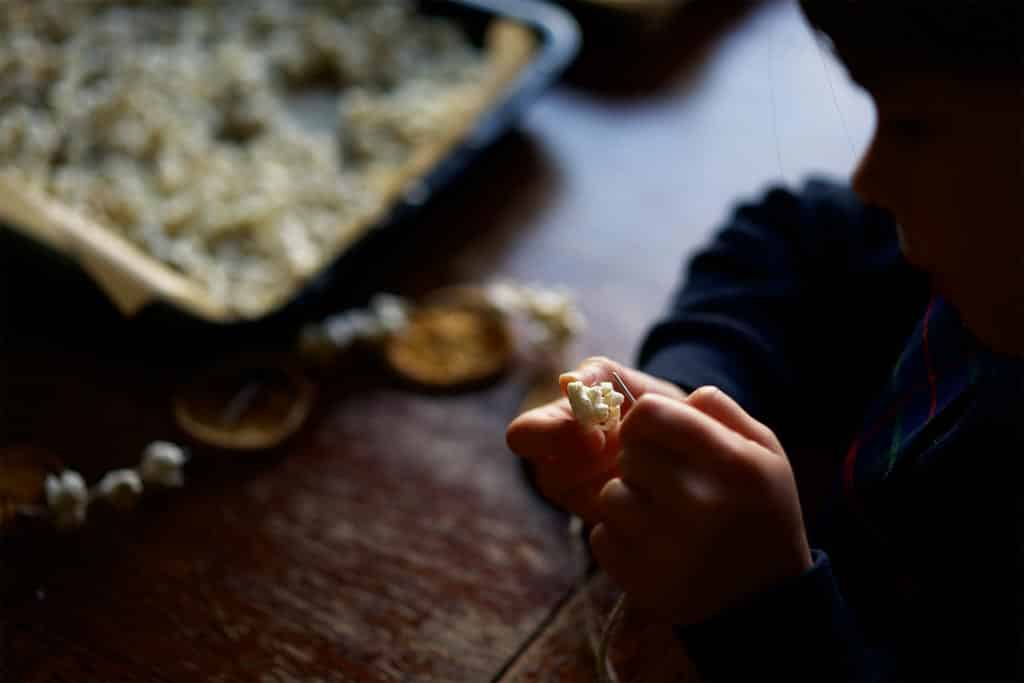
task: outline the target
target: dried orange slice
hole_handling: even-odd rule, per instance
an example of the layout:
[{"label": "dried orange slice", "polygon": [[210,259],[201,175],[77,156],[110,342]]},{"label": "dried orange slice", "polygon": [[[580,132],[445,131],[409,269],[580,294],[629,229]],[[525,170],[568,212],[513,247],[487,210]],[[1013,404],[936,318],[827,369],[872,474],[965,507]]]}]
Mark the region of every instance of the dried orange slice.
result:
[{"label": "dried orange slice", "polygon": [[315,392],[312,384],[303,373],[283,359],[266,358],[237,361],[204,373],[178,392],[174,399],[174,413],[179,427],[200,443],[228,450],[245,451],[270,449],[279,445],[301,427],[311,411]]},{"label": "dried orange slice", "polygon": [[451,389],[477,384],[497,377],[509,366],[514,354],[514,342],[504,316],[477,290],[469,288],[443,290],[412,312],[406,326],[387,340],[384,351],[385,358],[394,372],[413,383],[430,388]]}]

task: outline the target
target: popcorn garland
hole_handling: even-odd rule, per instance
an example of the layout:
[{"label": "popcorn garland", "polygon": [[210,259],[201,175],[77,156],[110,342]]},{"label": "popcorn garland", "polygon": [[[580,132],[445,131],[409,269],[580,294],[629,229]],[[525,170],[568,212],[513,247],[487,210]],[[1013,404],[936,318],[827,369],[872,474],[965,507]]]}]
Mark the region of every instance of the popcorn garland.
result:
[{"label": "popcorn garland", "polygon": [[[527,323],[527,342],[536,348],[559,350],[585,329],[585,320],[569,289],[506,281],[498,281],[481,288],[485,300],[506,317],[523,317]],[[372,297],[367,308],[350,310],[306,326],[300,333],[299,348],[308,359],[328,360],[358,344],[375,344],[403,330],[408,322],[413,306],[407,299],[388,293],[378,293]]]},{"label": "popcorn garland", "polygon": [[406,326],[411,305],[405,299],[388,293],[378,293],[372,297],[367,309],[355,309],[331,316],[318,323],[308,325],[301,331],[299,343],[301,352],[308,357],[323,359],[345,351],[358,343],[373,343],[378,342],[388,335],[399,332]]},{"label": "popcorn garland", "polygon": [[122,510],[127,510],[133,507],[142,493],[143,489],[142,481],[138,473],[132,469],[121,469],[108,472],[95,487],[96,497],[104,500],[116,508]]},{"label": "popcorn garland", "polygon": [[585,319],[577,307],[574,298],[568,289],[560,287],[552,288],[534,284],[522,284],[509,281],[498,281],[486,287],[485,292],[489,301],[506,315],[524,315],[529,323],[528,340],[535,346],[560,348],[585,329]]},{"label": "popcorn garland", "polygon": [[173,488],[182,486],[184,482],[182,469],[187,459],[185,452],[178,446],[170,442],[156,441],[146,447],[138,467],[113,470],[105,474],[92,489],[88,489],[81,475],[75,470],[67,469],[57,474],[47,475],[44,484],[45,498],[50,517],[56,527],[65,530],[77,528],[85,523],[89,506],[99,500],[119,510],[131,509],[142,495],[146,486],[157,488]]},{"label": "popcorn garland", "polygon": [[[183,467],[188,458],[181,447],[167,441],[154,441],[147,446],[137,467],[109,471],[90,489],[77,471],[69,469],[47,476],[44,485],[46,507],[54,526],[60,529],[72,529],[82,526],[87,520],[89,506],[99,501],[121,511],[133,509],[147,488],[174,488],[184,485]],[[538,348],[561,349],[585,328],[585,321],[568,289],[501,281],[482,288],[485,299],[505,316],[525,318],[528,324],[528,342]],[[375,344],[402,331],[407,325],[412,306],[406,299],[392,294],[378,293],[372,297],[366,308],[346,311],[305,327],[300,336],[300,351],[308,357],[324,359],[345,351],[358,343]],[[582,423],[609,430],[618,424],[623,397],[606,382],[591,388],[575,381],[567,388],[574,413]]]}]

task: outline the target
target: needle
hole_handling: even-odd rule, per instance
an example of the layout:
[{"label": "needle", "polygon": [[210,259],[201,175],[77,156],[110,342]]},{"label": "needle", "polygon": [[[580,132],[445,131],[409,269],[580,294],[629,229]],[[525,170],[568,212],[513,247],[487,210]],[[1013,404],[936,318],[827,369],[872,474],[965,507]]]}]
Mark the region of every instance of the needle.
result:
[{"label": "needle", "polygon": [[636,399],[617,372],[613,371],[611,373],[619,388],[629,401],[631,406],[636,403]]}]

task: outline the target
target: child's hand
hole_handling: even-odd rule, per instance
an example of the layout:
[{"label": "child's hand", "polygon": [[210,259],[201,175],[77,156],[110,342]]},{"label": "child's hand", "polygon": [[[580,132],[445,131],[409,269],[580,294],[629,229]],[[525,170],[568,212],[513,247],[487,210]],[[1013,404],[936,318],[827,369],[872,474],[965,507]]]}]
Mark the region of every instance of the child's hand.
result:
[{"label": "child's hand", "polygon": [[638,400],[622,423],[620,436],[623,453],[619,463],[621,478],[610,479],[599,494],[597,516],[602,521],[591,533],[592,550],[598,563],[623,587],[635,605],[660,612],[679,625],[699,622],[746,595],[810,568],[812,562],[805,534],[796,487],[790,465],[776,437],[718,389],[701,388],[683,401],[648,394]]},{"label": "child's hand", "polygon": [[[534,464],[538,485],[542,493],[556,504],[592,523],[597,521],[596,510],[598,493],[609,480],[618,475],[617,457],[619,452],[618,430],[604,432],[595,427],[583,427],[575,419],[567,400],[564,398],[520,415],[507,428],[507,441],[510,449]],[[559,379],[563,393],[569,381],[579,380],[589,385],[602,381],[612,381],[612,371],[617,372],[638,399],[643,395],[658,394],[679,402],[685,395],[678,387],[605,358],[591,358],[584,361],[575,373],[567,373]],[[628,413],[630,406],[626,405],[623,413]]]}]

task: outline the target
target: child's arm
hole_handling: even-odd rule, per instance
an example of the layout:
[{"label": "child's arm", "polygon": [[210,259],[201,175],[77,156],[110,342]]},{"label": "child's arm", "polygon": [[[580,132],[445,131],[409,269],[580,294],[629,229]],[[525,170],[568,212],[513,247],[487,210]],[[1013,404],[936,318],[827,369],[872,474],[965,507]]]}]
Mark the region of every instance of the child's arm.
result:
[{"label": "child's arm", "polygon": [[[652,329],[640,350],[638,368],[690,391],[704,385],[717,386],[739,402],[753,417],[771,427],[788,449],[829,443],[837,461],[871,397],[883,383],[930,296],[929,282],[906,264],[900,252],[894,224],[886,214],[863,206],[849,189],[822,182],[811,182],[798,194],[774,189],[759,202],[740,206],[722,230],[691,261],[682,287],[672,300],[667,316]],[[750,595],[711,618],[680,630],[695,661],[707,678],[855,678],[879,676],[882,665],[863,647],[859,632],[832,575],[828,557],[815,552],[811,569]]]},{"label": "child's arm", "polygon": [[881,385],[925,305],[929,293],[927,279],[912,272],[900,254],[894,226],[886,214],[863,206],[847,188],[812,180],[799,195],[778,189],[768,192],[760,202],[740,206],[718,235],[691,260],[682,288],[673,299],[665,319],[654,327],[640,350],[638,368],[688,389],[710,384],[724,390],[757,419],[771,426],[790,450],[799,445],[846,438],[855,427],[871,394]]}]

